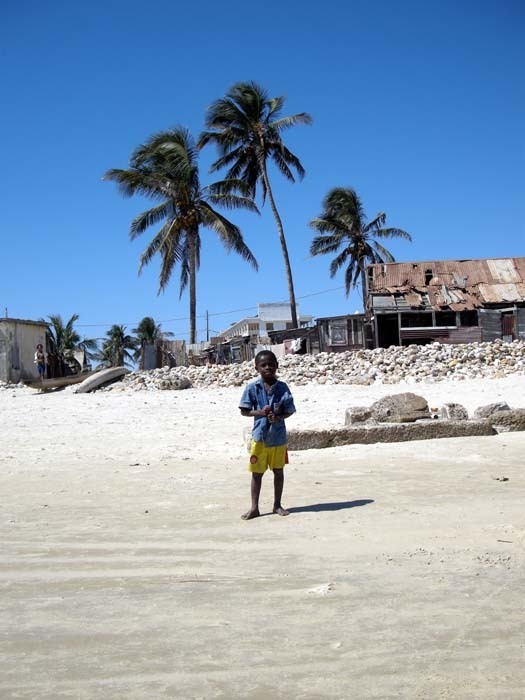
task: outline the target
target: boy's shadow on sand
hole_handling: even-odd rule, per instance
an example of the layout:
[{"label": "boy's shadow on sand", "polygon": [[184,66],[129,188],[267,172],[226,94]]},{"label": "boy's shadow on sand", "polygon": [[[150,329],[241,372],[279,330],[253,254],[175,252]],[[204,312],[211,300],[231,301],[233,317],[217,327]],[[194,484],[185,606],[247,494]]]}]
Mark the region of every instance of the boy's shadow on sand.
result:
[{"label": "boy's shadow on sand", "polygon": [[291,507],[287,509],[289,513],[314,512],[333,511],[347,509],[367,505],[373,503],[374,499],[363,499],[359,500],[339,502],[319,503],[305,506]]}]

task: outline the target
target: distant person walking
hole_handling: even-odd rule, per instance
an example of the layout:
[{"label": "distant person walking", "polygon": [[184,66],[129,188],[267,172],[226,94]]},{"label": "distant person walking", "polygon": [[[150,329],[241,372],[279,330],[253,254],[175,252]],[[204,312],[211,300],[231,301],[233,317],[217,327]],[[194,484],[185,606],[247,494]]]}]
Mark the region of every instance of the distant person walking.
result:
[{"label": "distant person walking", "polygon": [[46,365],[45,356],[42,344],[37,344],[34,358],[34,362],[37,366],[38,371],[41,382],[45,381],[44,380],[46,369]]}]

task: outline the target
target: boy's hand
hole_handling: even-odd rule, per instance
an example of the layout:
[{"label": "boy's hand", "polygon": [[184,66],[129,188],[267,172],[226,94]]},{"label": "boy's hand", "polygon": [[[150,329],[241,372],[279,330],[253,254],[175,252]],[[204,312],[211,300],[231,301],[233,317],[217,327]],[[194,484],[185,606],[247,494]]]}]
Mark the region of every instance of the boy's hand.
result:
[{"label": "boy's hand", "polygon": [[267,414],[267,417],[270,423],[276,423],[281,421],[282,420],[281,416],[279,416],[274,413],[270,410]]},{"label": "boy's hand", "polygon": [[268,416],[271,411],[271,408],[268,404],[261,409],[255,409],[246,414],[255,417],[268,417]]},{"label": "boy's hand", "polygon": [[261,409],[249,409],[244,407],[240,407],[241,415],[248,417],[268,417],[271,412],[271,408],[268,404]]}]

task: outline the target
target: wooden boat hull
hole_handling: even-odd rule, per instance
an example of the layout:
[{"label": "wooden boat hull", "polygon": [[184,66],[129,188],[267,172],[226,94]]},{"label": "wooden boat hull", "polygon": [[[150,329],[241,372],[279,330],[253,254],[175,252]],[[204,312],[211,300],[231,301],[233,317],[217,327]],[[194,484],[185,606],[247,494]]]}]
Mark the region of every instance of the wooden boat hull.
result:
[{"label": "wooden boat hull", "polygon": [[71,375],[64,377],[51,378],[51,379],[24,381],[25,386],[41,391],[46,391],[56,389],[64,388],[68,386],[81,383],[87,378],[93,376],[97,372],[91,372],[75,375]]},{"label": "wooden boat hull", "polygon": [[117,367],[113,367],[103,370],[97,372],[87,378],[76,388],[75,393],[86,393],[94,390],[105,384],[121,379],[124,375],[129,373],[130,370],[122,366]]}]

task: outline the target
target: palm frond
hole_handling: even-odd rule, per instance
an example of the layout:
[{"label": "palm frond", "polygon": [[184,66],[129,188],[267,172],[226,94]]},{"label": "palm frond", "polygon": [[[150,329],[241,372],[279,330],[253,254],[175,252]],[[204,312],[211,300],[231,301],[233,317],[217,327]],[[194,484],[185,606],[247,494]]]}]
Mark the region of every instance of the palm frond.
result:
[{"label": "palm frond", "polygon": [[[245,160],[246,155],[245,150],[242,145],[238,147],[227,152],[216,160],[210,167],[210,172],[214,172],[228,166],[233,163],[235,164],[239,159]],[[229,177],[227,175],[227,180]]]},{"label": "palm frond", "polygon": [[283,130],[287,129],[299,124],[304,125],[310,125],[314,122],[312,118],[308,113],[305,112],[294,115],[280,118],[280,119],[271,122],[271,127],[279,132]]},{"label": "palm frond", "polygon": [[105,181],[111,181],[116,183],[121,194],[126,197],[130,197],[138,194],[153,199],[157,199],[163,197],[165,193],[162,188],[162,184],[156,176],[149,171],[111,169],[106,172],[102,179]]},{"label": "palm frond", "polygon": [[[178,227],[178,220],[174,219],[165,223],[157,233],[153,239],[148,245],[141,255],[139,261],[139,274],[141,274],[142,270],[145,265],[149,264],[155,255],[159,254],[163,255],[164,251],[169,248],[168,243],[171,237],[173,244],[173,248],[176,255],[178,250],[180,256],[180,239],[183,234],[183,230]],[[176,262],[178,258],[173,261]]]},{"label": "palm frond", "polygon": [[313,256],[321,255],[337,251],[343,241],[342,237],[336,234],[337,235],[322,235],[314,237],[310,246],[310,254]]},{"label": "palm frond", "polygon": [[348,228],[347,222],[335,217],[325,217],[321,216],[315,218],[308,223],[309,227],[321,233],[326,234],[330,233],[342,237],[346,236],[351,238],[352,230]]},{"label": "palm frond", "polygon": [[73,330],[74,323],[79,319],[79,315],[77,314],[73,314],[69,320],[67,322],[65,326],[65,329],[67,333],[71,333]]},{"label": "palm frond", "polygon": [[244,180],[237,178],[227,178],[214,182],[202,189],[204,193],[221,194],[228,194],[232,193],[247,197],[250,195],[250,191]]},{"label": "palm frond", "polygon": [[240,229],[219,213],[207,204],[203,204],[202,209],[203,224],[212,229],[217,233],[221,241],[228,251],[233,250],[249,263],[257,270],[258,264],[254,256],[248,247],[244,242]]},{"label": "palm frond", "polygon": [[179,294],[179,299],[182,298],[183,293],[189,282],[190,272],[190,267],[189,252],[186,239],[183,249],[181,251],[183,255],[180,262]]},{"label": "palm frond", "polygon": [[329,267],[330,275],[333,278],[339,270],[346,262],[351,254],[351,248],[345,248],[342,252],[333,259]]},{"label": "palm frond", "polygon": [[82,338],[78,345],[79,345],[80,349],[84,350],[88,354],[98,350],[98,341],[95,339]]},{"label": "palm frond", "polygon": [[275,151],[272,155],[272,159],[277,166],[281,173],[288,180],[295,183],[295,178],[286,161],[281,152]]},{"label": "palm frond", "polygon": [[231,90],[226,97],[216,100],[208,109],[205,116],[205,125],[208,131],[208,136],[212,132],[214,141],[220,140],[220,136],[216,133],[219,131],[224,132],[225,127],[232,125],[238,126],[247,124],[249,120],[245,111],[245,105],[243,101],[237,99],[237,95],[233,96]]},{"label": "palm frond", "polygon": [[[356,288],[360,281],[361,277],[361,272],[365,265],[365,260],[362,258],[357,261],[353,271],[352,282],[352,287]],[[349,293],[349,288],[347,288],[347,296]]]},{"label": "palm frond", "polygon": [[380,259],[377,260],[377,262],[395,262],[394,256],[383,246],[376,241],[372,244],[375,248]]},{"label": "palm frond", "polygon": [[159,281],[158,294],[164,291],[170,280],[175,264],[180,261],[182,266],[183,263],[181,246],[176,243],[172,238],[168,236],[164,240],[160,249],[161,259],[161,267],[159,277]]},{"label": "palm frond", "polygon": [[410,234],[403,230],[395,228],[378,229],[374,234],[379,238],[401,238],[412,242],[412,238]]},{"label": "palm frond", "polygon": [[156,207],[150,209],[140,214],[132,221],[129,234],[131,240],[134,240],[137,236],[141,234],[148,228],[169,216],[173,216],[173,206],[171,201],[166,201]]},{"label": "palm frond", "polygon": [[133,169],[140,169],[144,167],[150,168],[157,163],[157,159],[171,151],[179,157],[189,160],[193,162],[197,159],[197,149],[193,138],[190,133],[185,127],[178,126],[170,130],[166,130],[152,135],[145,144],[138,147],[133,153],[130,162]]},{"label": "palm frond", "polygon": [[300,161],[287,147],[283,145],[281,152],[282,156],[288,165],[293,167],[296,171],[298,177],[301,181],[304,177],[306,172]]},{"label": "palm frond", "polygon": [[323,209],[329,216],[336,217],[342,217],[346,219],[355,222],[357,227],[361,230],[364,224],[364,213],[361,202],[356,192],[351,188],[344,188],[338,187],[329,191],[323,201]]},{"label": "palm frond", "polygon": [[348,298],[352,287],[355,287],[360,274],[360,269],[358,264],[356,260],[352,260],[345,272],[345,293]]},{"label": "palm frond", "polygon": [[363,231],[366,232],[373,230],[376,231],[385,224],[386,220],[386,215],[384,212],[380,212],[376,217],[363,227]]},{"label": "palm frond", "polygon": [[208,200],[215,205],[218,205],[227,209],[245,209],[253,212],[259,214],[259,210],[254,202],[251,198],[230,194],[223,194],[221,195],[209,195]]},{"label": "palm frond", "polygon": [[284,106],[285,99],[283,95],[278,97],[272,98],[267,100],[267,114],[266,119],[269,124],[272,117],[278,117]]}]

